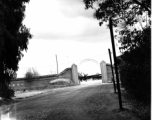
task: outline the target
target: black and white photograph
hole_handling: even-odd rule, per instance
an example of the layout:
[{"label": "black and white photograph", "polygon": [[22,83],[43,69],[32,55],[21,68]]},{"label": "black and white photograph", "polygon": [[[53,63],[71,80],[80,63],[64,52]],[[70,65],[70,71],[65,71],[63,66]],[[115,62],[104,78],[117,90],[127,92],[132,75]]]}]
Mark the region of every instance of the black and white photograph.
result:
[{"label": "black and white photograph", "polygon": [[150,120],[151,118],[151,0],[0,0],[0,120]]}]

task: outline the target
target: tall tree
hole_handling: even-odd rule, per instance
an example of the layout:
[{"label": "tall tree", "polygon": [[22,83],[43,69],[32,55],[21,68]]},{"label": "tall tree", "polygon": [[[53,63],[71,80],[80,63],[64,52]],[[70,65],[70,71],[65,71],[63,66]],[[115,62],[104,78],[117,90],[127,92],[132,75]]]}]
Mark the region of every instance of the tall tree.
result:
[{"label": "tall tree", "polygon": [[[118,34],[122,37],[119,40],[122,46],[121,48],[125,50],[128,50],[133,47],[137,45],[138,43],[132,39],[132,41],[129,41],[125,38],[128,37],[134,37],[135,33],[142,31],[144,27],[143,24],[147,23],[146,24],[146,28],[148,25],[149,27],[151,23],[150,19],[151,13],[151,0],[83,0],[84,4],[85,2],[86,9],[87,9],[91,8],[95,10],[94,15],[95,18],[99,20],[99,23],[100,27],[103,23],[107,23],[108,22],[110,17],[112,18],[112,20],[114,27],[116,27],[120,26],[120,22],[121,24],[121,29],[119,28],[117,30]],[[139,29],[139,24],[140,26],[141,29]]]},{"label": "tall tree", "polygon": [[32,36],[29,31],[29,29],[21,22],[24,20],[25,16],[25,3],[27,3],[30,1],[28,0],[1,0],[0,3],[0,96],[2,97],[6,97],[8,93],[7,94],[9,88],[9,84],[16,71],[18,70],[18,64],[21,59],[23,56],[22,52],[23,50],[27,50],[28,41]]},{"label": "tall tree", "polygon": [[150,74],[150,61],[151,55],[150,51],[151,35],[150,36],[151,28],[151,0],[83,0],[87,9],[91,8],[95,10],[94,15],[95,18],[99,20],[99,25],[101,25],[108,22],[111,16],[114,27],[116,27],[116,31],[119,33],[115,36],[121,44],[120,50],[121,49],[122,51],[122,62],[120,66],[120,74],[122,83],[127,91],[132,95],[138,100],[147,104],[151,103],[150,102],[150,81],[151,83]]},{"label": "tall tree", "polygon": [[84,4],[85,2],[86,9],[92,8],[95,9],[94,17],[100,20],[100,25],[104,24],[103,23],[103,22],[107,22],[109,19],[109,17],[112,17],[113,19],[113,23],[116,27],[121,20],[125,20],[126,23],[127,21],[127,25],[132,25],[137,22],[138,22],[136,16],[144,14],[142,13],[146,11],[147,11],[149,16],[150,16],[151,12],[151,5],[150,7],[151,0],[83,0]]}]

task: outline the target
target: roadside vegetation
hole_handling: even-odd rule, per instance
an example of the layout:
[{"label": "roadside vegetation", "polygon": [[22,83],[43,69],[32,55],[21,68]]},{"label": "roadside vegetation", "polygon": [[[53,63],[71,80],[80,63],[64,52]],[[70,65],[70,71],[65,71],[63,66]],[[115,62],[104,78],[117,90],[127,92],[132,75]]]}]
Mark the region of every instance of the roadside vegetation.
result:
[{"label": "roadside vegetation", "polygon": [[81,82],[84,81],[88,82],[86,81],[90,79],[95,80],[101,80],[101,78],[102,78],[100,74],[98,73],[95,75],[90,75],[83,73],[78,73],[78,77]]},{"label": "roadside vegetation", "polygon": [[18,69],[18,64],[21,59],[23,56],[23,51],[28,49],[28,40],[33,37],[32,36],[30,33],[30,31],[22,22],[25,17],[25,8],[26,8],[25,4],[29,2],[29,0],[19,0],[15,1],[5,0],[1,0],[0,3],[0,97],[9,99],[14,95],[13,91],[9,86],[12,79]]},{"label": "roadside vegetation", "polygon": [[[150,65],[151,67],[150,58],[151,60],[150,55],[151,55],[150,50],[150,45],[151,37],[150,39],[151,31],[150,27],[146,27],[148,28],[144,28],[142,32],[137,33],[137,37],[135,37],[136,40],[134,41],[138,41],[138,45],[136,48],[129,51],[123,52],[125,53],[121,56],[121,60],[119,68],[122,85],[125,89],[132,99],[133,104],[140,114],[140,115],[144,116],[147,114],[151,115],[150,114],[150,105],[151,97],[150,99],[151,93],[150,94],[151,84],[151,74],[150,69],[151,71]],[[149,118],[150,120],[150,115]]]},{"label": "roadside vegetation", "polygon": [[81,82],[83,81],[87,81],[87,78],[88,74],[82,73],[78,73],[78,77]]},{"label": "roadside vegetation", "polygon": [[39,76],[40,75],[37,70],[33,68],[29,68],[25,74],[25,78],[28,80],[32,80],[31,79]]},{"label": "roadside vegetation", "polygon": [[37,70],[33,68],[29,68],[25,74],[25,77],[26,83],[27,81],[30,87],[30,91],[31,89],[32,80],[34,79],[34,78],[39,76],[40,75]]}]

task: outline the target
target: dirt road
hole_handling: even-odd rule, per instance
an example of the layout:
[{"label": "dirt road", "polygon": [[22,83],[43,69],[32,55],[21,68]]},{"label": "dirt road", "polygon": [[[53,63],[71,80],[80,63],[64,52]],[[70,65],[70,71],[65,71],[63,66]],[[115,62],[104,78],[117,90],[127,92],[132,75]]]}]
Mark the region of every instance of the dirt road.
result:
[{"label": "dirt road", "polygon": [[139,120],[141,119],[135,117],[131,112],[125,110],[123,111],[119,111],[118,99],[117,94],[114,94],[112,84],[102,84],[100,80],[98,81],[92,82],[89,84],[77,86],[63,88],[50,91],[43,94],[38,95],[34,97],[19,100],[15,103],[8,106],[4,106],[2,112],[4,112],[7,108],[7,112],[5,111],[5,116],[1,114],[2,118],[10,116],[11,116],[11,120]]}]

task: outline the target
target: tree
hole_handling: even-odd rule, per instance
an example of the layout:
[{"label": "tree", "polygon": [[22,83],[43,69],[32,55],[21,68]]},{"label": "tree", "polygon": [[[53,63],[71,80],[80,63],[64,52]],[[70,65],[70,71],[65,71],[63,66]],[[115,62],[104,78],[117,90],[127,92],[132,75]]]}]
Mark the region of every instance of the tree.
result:
[{"label": "tree", "polygon": [[30,80],[35,77],[39,76],[39,75],[38,71],[33,68],[30,69],[29,68],[25,74],[25,78]]},{"label": "tree", "polygon": [[[94,15],[94,16],[98,21],[99,19],[99,23],[100,27],[103,23],[107,23],[108,22],[110,17],[112,18],[112,20],[114,27],[118,27],[116,28],[116,32],[118,32],[119,36],[118,35],[114,37],[119,37],[118,39],[121,44],[121,49],[124,50],[129,50],[129,49],[138,45],[137,41],[132,40],[130,41],[127,40],[128,37],[134,37],[138,31],[140,32],[142,28],[143,31],[143,24],[146,24],[146,28],[148,25],[149,27],[151,23],[150,19],[151,13],[151,0],[83,0],[84,4],[85,2],[86,9],[87,9],[91,8],[95,10]],[[141,28],[139,28],[139,23],[140,25]]]},{"label": "tree", "polygon": [[138,100],[150,104],[150,80],[151,82],[150,75],[150,47],[151,39],[150,41],[151,36],[150,31],[151,33],[151,18],[150,20],[151,14],[151,0],[83,0],[87,9],[91,8],[95,10],[94,15],[95,18],[99,20],[99,24],[100,26],[104,23],[108,22],[110,17],[112,18],[112,22],[114,27],[116,28],[116,32],[115,39],[117,39],[121,44],[120,51],[121,49],[122,55],[121,60],[122,60],[119,65],[120,70],[119,68],[122,83],[128,93],[132,95]]},{"label": "tree", "polygon": [[141,15],[146,11],[147,11],[149,16],[151,15],[151,5],[150,7],[151,0],[83,0],[84,4],[85,2],[86,9],[87,9],[91,8],[95,10],[94,17],[98,19],[100,21],[99,24],[101,25],[105,22],[109,21],[109,17],[112,17],[113,19],[113,23],[115,26],[123,20],[127,23],[126,24],[131,26],[138,22],[138,18],[137,16]]},{"label": "tree", "polygon": [[0,3],[0,96],[2,97],[6,97],[6,92],[9,88],[10,81],[11,81],[14,75],[18,69],[18,64],[21,59],[23,56],[22,51],[27,50],[28,40],[33,37],[32,36],[29,30],[22,22],[25,16],[24,11],[25,13],[25,3],[27,3],[30,1],[28,0],[1,0]]},{"label": "tree", "polygon": [[81,82],[83,79],[83,73],[78,72],[78,77]]},{"label": "tree", "polygon": [[[150,34],[151,36],[151,30],[150,27],[146,28],[140,33],[139,37],[135,37],[136,40],[141,41],[137,48],[129,51],[126,51],[121,57],[121,62],[119,66],[120,71],[120,75],[122,84],[127,92],[138,100],[142,102],[143,103],[150,104],[150,98],[151,94],[150,93],[151,77],[151,72],[150,65],[151,65],[150,61],[151,57],[150,48],[150,43],[151,39]],[[141,39],[143,40],[138,40]]]},{"label": "tree", "polygon": [[80,81],[87,81],[88,74],[82,73],[78,73],[78,78],[79,76]]},{"label": "tree", "polygon": [[[30,90],[31,88],[32,79],[38,76],[39,76],[39,75],[38,71],[33,68],[30,69],[30,67],[25,74],[26,81],[30,86]],[[38,86],[38,84],[36,85]],[[38,88],[39,87],[37,87],[37,88]]]}]

